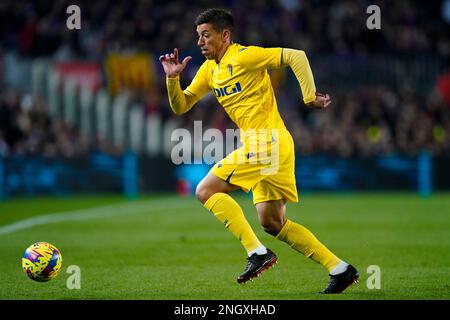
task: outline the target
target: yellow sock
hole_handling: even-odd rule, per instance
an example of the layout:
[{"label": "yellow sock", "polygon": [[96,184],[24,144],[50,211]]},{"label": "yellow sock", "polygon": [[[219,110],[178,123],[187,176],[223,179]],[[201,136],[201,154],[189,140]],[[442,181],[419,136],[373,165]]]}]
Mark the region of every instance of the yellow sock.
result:
[{"label": "yellow sock", "polygon": [[225,193],[216,193],[208,199],[203,206],[213,213],[217,219],[221,221],[225,226],[225,228],[229,229],[235,237],[239,239],[248,253],[254,250],[261,245],[261,242],[259,241],[245,217],[241,208],[237,202],[232,197]]},{"label": "yellow sock", "polygon": [[336,267],[341,260],[337,257],[327,248],[307,229],[303,226],[294,222],[287,220],[281,231],[276,237],[278,239],[285,242],[293,248],[314,261],[322,265],[330,272],[335,267]]}]

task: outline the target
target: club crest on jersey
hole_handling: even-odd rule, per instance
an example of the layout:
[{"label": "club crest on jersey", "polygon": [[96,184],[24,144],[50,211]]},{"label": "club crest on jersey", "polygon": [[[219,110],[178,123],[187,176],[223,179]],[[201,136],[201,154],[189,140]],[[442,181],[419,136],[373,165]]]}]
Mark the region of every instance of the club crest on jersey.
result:
[{"label": "club crest on jersey", "polygon": [[214,88],[214,91],[217,98],[231,95],[236,94],[242,91],[242,88],[240,83],[238,81],[237,83],[233,85],[229,85],[222,87],[218,88]]}]

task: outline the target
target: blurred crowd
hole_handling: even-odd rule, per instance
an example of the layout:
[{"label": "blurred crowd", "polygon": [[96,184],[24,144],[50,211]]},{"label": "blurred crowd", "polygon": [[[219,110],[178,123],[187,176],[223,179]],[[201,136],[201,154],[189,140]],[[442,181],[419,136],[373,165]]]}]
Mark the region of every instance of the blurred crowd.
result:
[{"label": "blurred crowd", "polygon": [[[130,51],[141,50],[160,53],[176,46],[182,51],[199,58],[194,23],[195,17],[207,7],[221,7],[231,10],[235,19],[235,41],[244,44],[301,48],[311,53],[333,53],[338,55],[383,53],[410,54],[431,54],[448,58],[450,54],[448,36],[450,32],[450,2],[446,0],[427,1],[347,0],[225,0],[221,1],[207,0],[178,0],[174,1],[158,0],[95,0],[58,1],[46,0],[7,0],[0,3],[0,45],[5,48],[17,48],[23,55],[52,55],[60,59],[75,57],[100,58],[110,50]],[[67,6],[77,3],[81,10],[81,32],[71,32],[66,28]],[[366,27],[367,7],[373,4],[380,6],[382,32],[370,30]]]},{"label": "blurred crowd", "polygon": [[71,128],[63,121],[59,119],[52,119],[49,115],[46,102],[36,96],[24,95],[14,89],[9,91],[0,91],[0,156],[17,155],[42,155],[48,157],[62,156],[65,157],[71,157],[82,154],[87,151],[87,145],[80,135],[76,128]]},{"label": "blurred crowd", "polygon": [[287,124],[296,140],[298,152],[302,154],[325,153],[339,155],[345,157],[357,155],[364,156],[386,155],[397,153],[413,156],[422,151],[426,150],[435,155],[450,154],[450,108],[436,91],[425,97],[421,97],[408,88],[403,88],[398,92],[383,86],[360,89],[351,93],[334,96],[333,106],[325,110],[307,110],[303,108],[300,116],[295,117],[295,113],[290,109],[285,117]]},{"label": "blurred crowd", "polygon": [[[278,46],[304,49],[310,57],[329,55],[343,59],[376,55],[403,57],[407,56],[430,57],[449,65],[450,57],[450,0],[419,2],[415,1],[315,0],[288,0],[164,1],[160,0],[112,1],[106,0],[86,1],[17,0],[0,2],[0,51],[15,50],[23,56],[32,57],[44,56],[59,61],[86,59],[101,62],[109,52],[150,52],[157,56],[178,47],[183,56],[191,54],[194,58],[183,77],[183,85],[187,84],[203,59],[197,47],[194,20],[198,13],[209,7],[229,8],[233,13],[235,20],[234,41],[247,45]],[[333,88],[327,88],[333,99],[333,105],[326,110],[311,110],[302,104],[299,94],[286,86],[275,86],[279,109],[296,142],[297,151],[301,154],[325,153],[345,156],[399,153],[414,155],[425,148],[435,154],[450,154],[450,100],[446,95],[450,90],[450,86],[437,86],[438,79],[434,79],[427,92],[417,92],[407,85],[394,87],[381,83],[371,86],[359,86],[356,78],[354,90],[334,92]],[[13,154],[35,154],[72,156],[88,151],[91,144],[83,140],[76,128],[71,128],[60,120],[51,118],[48,113],[46,103],[42,98],[11,90],[1,90],[0,95],[0,155]],[[205,120],[208,126],[222,129],[235,127],[210,95],[180,120],[181,125],[189,127],[194,120]],[[150,95],[140,98],[146,104],[146,114],[158,112],[165,119],[171,116],[165,90],[164,76],[159,68],[160,82]],[[65,27],[67,17],[66,8],[73,3],[81,7],[82,31],[72,32]],[[381,30],[369,31],[366,26],[366,7],[376,3],[381,9]]]},{"label": "blurred crowd", "polygon": [[[311,109],[305,106],[297,96],[283,91],[276,92],[279,110],[287,126],[294,138],[297,153],[301,155],[320,154],[338,155],[343,157],[387,155],[395,153],[413,156],[424,150],[436,155],[450,155],[450,107],[438,93],[434,91],[427,97],[421,97],[406,87],[398,92],[383,86],[362,89],[348,93],[331,93],[333,104],[325,110]],[[50,118],[45,101],[33,96],[22,96],[15,90],[0,95],[0,157],[14,154],[73,157],[87,152],[94,147],[110,153],[121,152],[105,142],[89,141],[80,134],[78,129],[69,127],[63,120]],[[216,128],[223,130],[236,128],[212,95],[209,95],[186,115],[177,118],[179,126],[193,130],[193,122],[203,120],[203,129]],[[171,117],[169,104],[164,100],[157,107],[147,104],[147,113],[159,113],[163,118]]]}]

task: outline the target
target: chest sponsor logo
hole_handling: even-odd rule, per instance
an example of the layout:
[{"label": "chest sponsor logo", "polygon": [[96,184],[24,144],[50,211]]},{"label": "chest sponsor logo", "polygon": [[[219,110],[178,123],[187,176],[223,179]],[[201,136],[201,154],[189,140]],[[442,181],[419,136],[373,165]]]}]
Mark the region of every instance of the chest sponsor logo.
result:
[{"label": "chest sponsor logo", "polygon": [[230,85],[218,88],[214,88],[214,91],[217,98],[231,95],[236,94],[242,91],[242,88],[240,83],[238,81],[236,84],[232,85]]}]

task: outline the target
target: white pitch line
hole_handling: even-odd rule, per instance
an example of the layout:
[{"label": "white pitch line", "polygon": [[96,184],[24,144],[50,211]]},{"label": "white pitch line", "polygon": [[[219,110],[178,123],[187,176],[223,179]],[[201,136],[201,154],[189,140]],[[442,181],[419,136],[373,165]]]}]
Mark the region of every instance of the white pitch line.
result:
[{"label": "white pitch line", "polygon": [[120,203],[116,204],[91,208],[70,211],[66,211],[43,215],[22,220],[0,227],[0,236],[2,235],[9,234],[37,226],[42,225],[61,222],[86,220],[99,218],[108,216],[112,216],[125,214],[148,213],[160,210],[166,210],[182,208],[187,208],[186,204],[178,202],[172,198],[166,199],[154,199],[135,202]]}]

